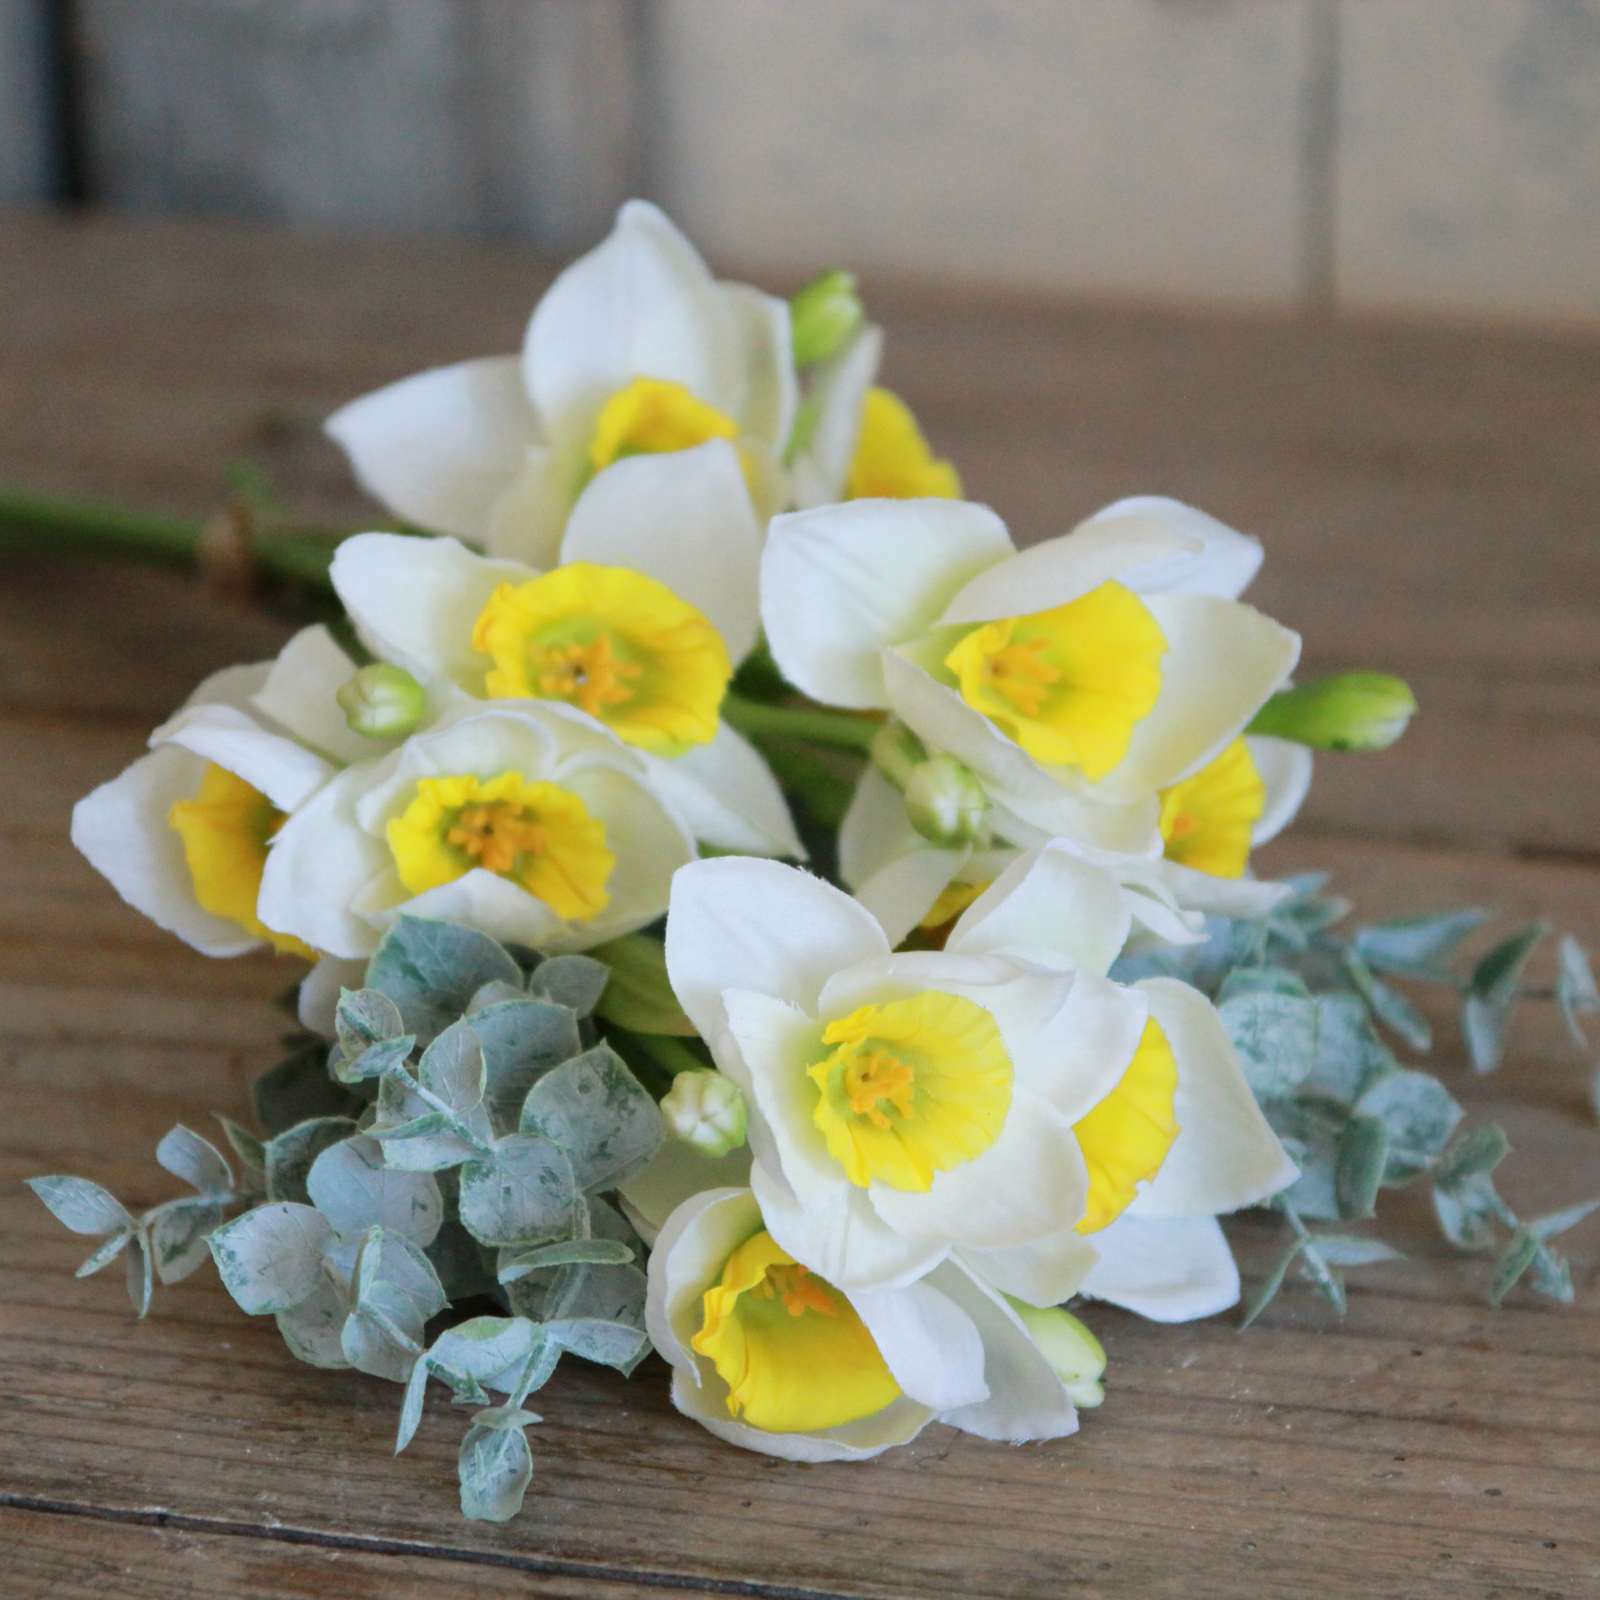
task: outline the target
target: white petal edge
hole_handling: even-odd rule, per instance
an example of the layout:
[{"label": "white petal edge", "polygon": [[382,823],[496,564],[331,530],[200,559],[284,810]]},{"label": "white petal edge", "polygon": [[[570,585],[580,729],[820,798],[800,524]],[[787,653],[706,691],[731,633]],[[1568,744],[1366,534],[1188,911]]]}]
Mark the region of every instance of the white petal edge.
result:
[{"label": "white petal edge", "polygon": [[341,765],[371,758],[383,748],[376,742],[352,731],[336,698],[337,690],[354,674],[357,665],[322,624],[301,629],[282,649],[249,702],[257,712]]},{"label": "white petal edge", "polygon": [[1313,755],[1308,748],[1290,741],[1268,736],[1250,736],[1246,741],[1250,755],[1263,782],[1265,797],[1263,813],[1253,829],[1252,844],[1258,846],[1277,836],[1295,819],[1306,797],[1313,777]]},{"label": "white petal edge", "polygon": [[802,860],[807,856],[779,784],[757,749],[725,721],[712,741],[673,759],[644,755],[652,787],[698,840],[718,850]]},{"label": "white petal edge", "polygon": [[1234,530],[1208,514],[1168,497],[1143,496],[1123,499],[1106,507],[1079,526],[1106,530],[1119,539],[1140,538],[1157,529],[1182,539],[1199,548],[1131,574],[1128,585],[1141,594],[1168,592],[1211,595],[1223,599],[1237,599],[1255,578],[1264,555],[1259,540]]},{"label": "white petal edge", "polygon": [[1076,1292],[1097,1259],[1097,1248],[1089,1239],[1070,1228],[1022,1246],[990,1250],[960,1249],[955,1258],[986,1285],[1036,1307],[1060,1306]]},{"label": "white petal edge", "polygon": [[292,812],[334,774],[333,766],[296,741],[266,730],[247,713],[230,706],[213,704],[187,706],[154,731],[149,739],[153,749],[175,744],[208,763],[221,766],[260,792],[280,811]]},{"label": "white petal edge", "polygon": [[840,872],[844,884],[854,890],[879,868],[923,841],[909,821],[902,794],[871,762],[863,770],[840,827],[838,841]]},{"label": "white petal edge", "polygon": [[941,849],[919,840],[897,858],[887,862],[855,887],[856,898],[880,922],[889,945],[896,946],[905,940],[930,912],[941,892],[956,878],[969,859],[968,852]]},{"label": "white petal edge", "polygon": [[1239,1273],[1226,1239],[1215,1217],[1150,1218],[1126,1214],[1092,1236],[1099,1258],[1082,1280],[1080,1292],[1093,1298],[1108,1301],[1151,1320],[1170,1324],[1218,1314],[1238,1302],[1240,1291]]},{"label": "white petal edge", "polygon": [[815,416],[809,440],[792,467],[796,503],[802,510],[839,501],[844,497],[850,470],[859,444],[866,397],[876,377],[883,349],[883,330],[869,324],[844,349],[817,368],[808,385],[805,403]]}]

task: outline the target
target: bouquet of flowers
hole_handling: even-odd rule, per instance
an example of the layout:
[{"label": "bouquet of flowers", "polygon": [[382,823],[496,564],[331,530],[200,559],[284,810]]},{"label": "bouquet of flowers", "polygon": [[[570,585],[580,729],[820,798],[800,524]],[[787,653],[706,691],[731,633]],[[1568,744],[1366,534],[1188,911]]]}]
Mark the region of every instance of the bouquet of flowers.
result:
[{"label": "bouquet of flowers", "polygon": [[[1106,1353],[1075,1310],[1102,1300],[1165,1323],[1216,1314],[1241,1298],[1220,1214],[1270,1204],[1285,1219],[1285,1250],[1246,1308],[1254,1317],[1294,1267],[1341,1307],[1344,1270],[1398,1254],[1351,1223],[1372,1217],[1382,1190],[1426,1180],[1444,1234],[1465,1249],[1495,1251],[1494,1298],[1519,1282],[1570,1299],[1571,1273],[1550,1240],[1588,1208],[1523,1222],[1495,1191],[1500,1130],[1470,1129],[1441,1081],[1396,1059],[1389,1038],[1426,1049],[1429,1029],[1394,977],[1455,985],[1474,1064],[1495,1065],[1538,926],[1500,941],[1459,977],[1449,961],[1486,915],[1474,909],[1339,932],[1347,908],[1314,877],[1262,882],[1250,854],[1292,820],[1312,779],[1312,751],[1382,748],[1415,709],[1405,684],[1370,671],[1296,685],[1299,636],[1240,600],[1263,559],[1259,543],[1172,499],[1129,498],[1023,550],[932,449],[907,405],[876,382],[883,348],[847,273],[825,273],[789,302],[715,277],[659,210],[638,202],[535,306],[520,353],[425,372],[351,403],[327,425],[397,529],[345,538],[327,573],[346,620],[301,630],[274,660],[220,671],[150,737],[150,753],[77,805],[72,839],[131,906],[211,956],[270,949],[311,964],[292,999],[298,1030],[254,1094],[259,1133],[220,1116],[227,1151],[180,1125],[155,1154],[189,1192],[136,1215],[89,1179],[51,1175],[32,1186],[63,1224],[100,1241],[81,1273],[124,1259],[135,1309],[209,1259],[244,1313],[274,1317],[292,1355],[403,1385],[397,1449],[414,1435],[433,1379],[472,1411],[459,1459],[464,1514],[502,1520],[519,1509],[533,1469],[527,1404],[567,1354],[632,1373],[652,1349],[669,1365],[675,1406],[726,1442],[802,1461],[870,1457],[938,1422],[1011,1443],[1064,1437],[1102,1397]],[[1582,950],[1562,940],[1558,994],[1576,1036],[1600,1000]]]}]

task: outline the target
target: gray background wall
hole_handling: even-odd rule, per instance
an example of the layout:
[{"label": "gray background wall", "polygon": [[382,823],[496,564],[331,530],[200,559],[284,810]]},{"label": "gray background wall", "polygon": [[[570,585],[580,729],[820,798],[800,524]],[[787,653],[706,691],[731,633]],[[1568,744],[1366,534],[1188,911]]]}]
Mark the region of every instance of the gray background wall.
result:
[{"label": "gray background wall", "polygon": [[57,0],[0,0],[0,199],[265,218],[300,225],[511,236],[562,251],[594,239],[620,197],[643,192],[663,201],[716,260],[791,277],[825,260],[885,273],[1150,298],[1600,323],[1600,0]]}]

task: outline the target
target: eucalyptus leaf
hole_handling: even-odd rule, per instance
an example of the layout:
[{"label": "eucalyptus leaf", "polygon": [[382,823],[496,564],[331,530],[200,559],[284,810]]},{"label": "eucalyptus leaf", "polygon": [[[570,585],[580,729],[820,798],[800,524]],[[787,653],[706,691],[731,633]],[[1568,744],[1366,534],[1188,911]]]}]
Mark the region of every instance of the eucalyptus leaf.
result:
[{"label": "eucalyptus leaf", "polygon": [[426,1044],[464,1013],[474,994],[485,984],[498,980],[521,985],[522,973],[512,956],[491,937],[463,926],[404,915],[391,924],[368,965],[366,985],[381,991],[399,1008],[406,1030]]},{"label": "eucalyptus leaf", "polygon": [[355,1121],[345,1117],[318,1117],[297,1124],[275,1136],[265,1144],[266,1186],[268,1199],[309,1204],[307,1179],[312,1166],[323,1151],[358,1132]]},{"label": "eucalyptus leaf", "polygon": [[424,1249],[438,1233],[443,1217],[443,1204],[438,1184],[430,1174],[391,1170],[385,1165],[382,1146],[371,1136],[357,1135],[325,1149],[313,1164],[306,1184],[313,1203],[340,1234],[351,1235],[376,1227],[402,1235]]},{"label": "eucalyptus leaf", "polygon": [[1224,979],[1216,998],[1219,1005],[1242,995],[1261,994],[1275,994],[1303,1000],[1310,998],[1310,992],[1302,977],[1290,970],[1279,965],[1233,969]]},{"label": "eucalyptus leaf", "polygon": [[213,1232],[207,1241],[225,1287],[246,1314],[257,1315],[289,1310],[310,1296],[320,1281],[323,1252],[334,1236],[328,1220],[314,1207],[293,1203],[271,1203],[252,1209]]},{"label": "eucalyptus leaf", "polygon": [[416,1044],[415,1035],[403,1034],[397,1037],[372,1043],[353,1055],[341,1052],[335,1058],[332,1070],[341,1083],[352,1084],[375,1078],[381,1079],[405,1066]]},{"label": "eucalyptus leaf", "polygon": [[1528,1270],[1528,1279],[1535,1292],[1569,1305],[1575,1298],[1575,1290],[1570,1263],[1563,1255],[1547,1244],[1540,1243]]},{"label": "eucalyptus leaf", "polygon": [[696,1031],[678,1003],[667,974],[663,941],[644,934],[633,934],[594,949],[591,954],[609,967],[610,978],[595,1009],[597,1016],[631,1032],[692,1036]]},{"label": "eucalyptus leaf", "polygon": [[521,1317],[482,1316],[463,1322],[441,1334],[429,1352],[429,1359],[454,1372],[469,1377],[484,1388],[510,1393],[543,1336],[533,1322]]},{"label": "eucalyptus leaf", "polygon": [[1542,1241],[1558,1236],[1575,1226],[1600,1208],[1600,1199],[1594,1199],[1571,1206],[1536,1219],[1528,1224],[1528,1230],[1538,1239]]},{"label": "eucalyptus leaf", "polygon": [[622,1242],[608,1239],[589,1238],[560,1241],[524,1251],[502,1252],[497,1277],[502,1284],[514,1282],[534,1271],[575,1264],[592,1265],[617,1265],[629,1263],[635,1254],[630,1247]]},{"label": "eucalyptus leaf", "polygon": [[1302,1084],[1302,1091],[1349,1105],[1380,1078],[1397,1069],[1398,1063],[1374,1030],[1369,1012],[1363,1000],[1350,993],[1317,995],[1319,1018],[1315,1067]]},{"label": "eucalyptus leaf", "polygon": [[458,1463],[461,1511],[470,1520],[502,1522],[513,1518],[520,1510],[533,1473],[532,1453],[522,1429],[475,1422],[468,1430],[461,1445]]},{"label": "eucalyptus leaf", "polygon": [[1385,1076],[1369,1088],[1356,1103],[1356,1112],[1380,1120],[1389,1135],[1389,1157],[1384,1183],[1391,1185],[1405,1183],[1423,1171],[1441,1153],[1462,1117],[1462,1109],[1438,1080],[1423,1072],[1407,1069]]},{"label": "eucalyptus leaf", "polygon": [[76,1270],[75,1277],[84,1278],[99,1272],[119,1255],[136,1235],[131,1227],[109,1235]]},{"label": "eucalyptus leaf", "polygon": [[25,1180],[26,1184],[59,1221],[76,1233],[87,1235],[105,1235],[132,1228],[134,1220],[129,1212],[108,1190],[88,1179],[67,1175],[49,1175]]},{"label": "eucalyptus leaf", "polygon": [[1575,1044],[1580,1049],[1587,1049],[1587,1039],[1579,1019],[1581,1014],[1600,1010],[1600,992],[1587,954],[1575,938],[1568,933],[1559,940],[1556,990],[1558,1003]]},{"label": "eucalyptus leaf", "polygon": [[265,1142],[228,1116],[214,1113],[214,1118],[222,1129],[228,1143],[253,1183],[264,1183],[266,1164]]},{"label": "eucalyptus leaf", "polygon": [[234,1183],[232,1172],[225,1159],[208,1141],[182,1124],[177,1124],[164,1135],[155,1150],[158,1164],[202,1195],[224,1196],[232,1194]]},{"label": "eucalyptus leaf", "polygon": [[387,1233],[380,1227],[373,1227],[363,1241],[355,1272],[356,1297],[358,1305],[390,1290],[403,1296],[413,1306],[418,1323],[424,1323],[447,1306],[449,1301],[432,1262],[421,1249],[403,1234]]},{"label": "eucalyptus leaf", "polygon": [[1532,1265],[1540,1247],[1540,1240],[1528,1229],[1519,1229],[1496,1262],[1490,1289],[1490,1302],[1498,1305]]},{"label": "eucalyptus leaf", "polygon": [[1376,1018],[1390,1028],[1415,1050],[1426,1051],[1432,1046],[1431,1026],[1415,1006],[1398,991],[1378,978],[1362,958],[1350,947],[1344,951],[1344,965],[1347,975]]},{"label": "eucalyptus leaf", "polygon": [[423,1087],[441,1100],[459,1115],[464,1116],[481,1105],[485,1090],[485,1063],[483,1049],[470,1021],[462,1019],[453,1023],[436,1037],[423,1053],[417,1074]]},{"label": "eucalyptus leaf", "polygon": [[1380,1239],[1327,1233],[1314,1235],[1315,1246],[1325,1262],[1335,1266],[1356,1267],[1405,1259],[1402,1253]]},{"label": "eucalyptus leaf", "polygon": [[380,1085],[376,1114],[369,1131],[383,1143],[385,1161],[390,1167],[411,1172],[439,1172],[459,1165],[479,1153],[473,1135],[477,1134],[485,1143],[493,1135],[479,1107],[471,1114],[472,1128],[455,1115],[433,1108],[407,1074],[396,1074],[385,1078]]},{"label": "eucalyptus leaf", "polygon": [[1472,1063],[1478,1073],[1492,1072],[1500,1063],[1518,995],[1521,976],[1528,959],[1547,931],[1542,923],[1532,923],[1496,946],[1479,961],[1470,978],[1462,1012],[1462,1023]]},{"label": "eucalyptus leaf", "polygon": [[1297,1237],[1275,1260],[1262,1280],[1251,1293],[1246,1302],[1240,1324],[1241,1330],[1250,1327],[1276,1296],[1282,1286],[1288,1271],[1300,1254],[1304,1246],[1304,1240]]},{"label": "eucalyptus leaf", "polygon": [[1289,1094],[1309,1075],[1316,1063],[1318,1030],[1320,1019],[1317,1003],[1307,998],[1269,991],[1240,993],[1218,1006],[1218,1013],[1239,1056],[1247,1081],[1258,1099],[1264,1101]]},{"label": "eucalyptus leaf", "polygon": [[276,1314],[276,1323],[288,1349],[299,1360],[321,1368],[343,1370],[351,1365],[342,1352],[342,1329],[351,1308],[346,1292],[325,1273],[309,1296],[297,1304]]},{"label": "eucalyptus leaf", "polygon": [[486,1101],[497,1132],[513,1132],[529,1089],[540,1076],[582,1050],[578,1019],[570,1009],[545,1000],[527,998],[489,1006],[472,1014],[471,1023],[483,1049],[486,1073]]},{"label": "eucalyptus leaf", "polygon": [[650,1348],[643,1324],[647,1287],[645,1274],[632,1264],[565,1267],[559,1286],[550,1294],[545,1334],[581,1358],[629,1372]]},{"label": "eucalyptus leaf", "polygon": [[659,1148],[665,1133],[659,1108],[610,1045],[603,1043],[551,1070],[532,1087],[521,1111],[520,1128],[523,1133],[541,1134],[559,1144],[570,1159],[578,1186],[587,1191],[612,1188],[644,1167]]},{"label": "eucalyptus leaf", "polygon": [[1456,1140],[1440,1159],[1434,1170],[1435,1184],[1449,1187],[1472,1175],[1492,1171],[1510,1151],[1509,1141],[1503,1129],[1494,1124],[1488,1124],[1473,1129]]},{"label": "eucalyptus leaf", "polygon": [[143,1320],[148,1313],[152,1300],[154,1281],[151,1255],[142,1234],[135,1233],[124,1254],[128,1295],[138,1320]]},{"label": "eucalyptus leaf", "polygon": [[1496,1223],[1515,1227],[1515,1218],[1500,1198],[1488,1173],[1481,1171],[1447,1185],[1434,1185],[1432,1195],[1434,1210],[1442,1232],[1458,1249],[1480,1253],[1492,1247],[1496,1234]]},{"label": "eucalyptus leaf", "polygon": [[338,1043],[345,1056],[354,1061],[373,1045],[395,1040],[405,1035],[407,1031],[399,1008],[391,998],[377,989],[365,988],[357,990],[342,989],[336,1006],[335,1021]]},{"label": "eucalyptus leaf", "polygon": [[1334,1308],[1337,1314],[1343,1315],[1347,1306],[1346,1292],[1342,1276],[1322,1254],[1315,1239],[1307,1238],[1303,1242],[1299,1265],[1302,1275],[1308,1279]]},{"label": "eucalyptus leaf", "polygon": [[156,1273],[164,1285],[174,1284],[188,1277],[208,1258],[207,1238],[226,1218],[226,1206],[203,1195],[167,1203],[149,1213],[145,1221],[145,1237]]},{"label": "eucalyptus leaf", "polygon": [[460,1220],[481,1243],[497,1246],[533,1245],[569,1235],[578,1195],[571,1163],[562,1149],[547,1138],[535,1135],[510,1135],[496,1145],[493,1162],[470,1161],[460,1169]]},{"label": "eucalyptus leaf", "polygon": [[1491,913],[1479,908],[1466,908],[1454,911],[1392,920],[1359,928],[1352,939],[1353,949],[1370,968],[1402,974],[1434,979],[1443,975],[1447,962],[1463,940],[1489,919]]},{"label": "eucalyptus leaf", "polygon": [[565,954],[548,958],[540,963],[529,976],[527,988],[529,994],[569,1008],[580,1018],[587,1017],[594,1011],[608,983],[611,971],[603,962],[586,955]]},{"label": "eucalyptus leaf", "polygon": [[406,1382],[422,1350],[423,1324],[410,1297],[391,1285],[378,1283],[349,1311],[341,1330],[341,1351],[346,1361],[359,1371],[398,1382]]},{"label": "eucalyptus leaf", "polygon": [[1368,1217],[1374,1214],[1376,1199],[1384,1178],[1389,1156],[1389,1135],[1383,1122],[1370,1115],[1355,1115],[1347,1122],[1340,1134],[1336,1174],[1336,1190],[1341,1216],[1347,1219]]}]

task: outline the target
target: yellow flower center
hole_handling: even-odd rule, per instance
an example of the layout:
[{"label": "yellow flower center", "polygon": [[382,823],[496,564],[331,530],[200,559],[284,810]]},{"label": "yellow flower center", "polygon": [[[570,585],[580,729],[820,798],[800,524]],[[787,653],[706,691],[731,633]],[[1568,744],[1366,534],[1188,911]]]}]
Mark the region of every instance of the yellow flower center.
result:
[{"label": "yellow flower center", "polygon": [[492,698],[539,698],[565,701],[601,721],[625,741],[661,755],[674,756],[713,739],[733,665],[720,635],[706,617],[660,582],[628,569],[575,562],[524,583],[499,585],[475,623],[471,644],[494,663],[485,676],[484,694]]},{"label": "yellow flower center", "polygon": [[716,438],[735,439],[740,431],[737,422],[695,396],[687,387],[673,381],[641,376],[611,395],[601,408],[589,446],[589,466],[597,473],[622,458],[640,454],[669,453],[692,448]]},{"label": "yellow flower center", "polygon": [[937,1172],[954,1168],[980,1155],[998,1138],[1011,1102],[1013,1069],[992,1014],[966,998],[931,990],[911,998],[864,1006],[826,1026],[821,1041],[832,1050],[806,1070],[819,1092],[812,1119],[851,1183],[864,1187],[875,1181],[900,1190],[927,1191]]},{"label": "yellow flower center", "polygon": [[1167,858],[1213,876],[1240,878],[1248,863],[1254,828],[1265,810],[1265,787],[1244,739],[1240,738],[1198,772],[1162,792],[1159,824]]},{"label": "yellow flower center", "polygon": [[750,1425],[771,1432],[810,1432],[842,1425],[882,1410],[902,1393],[855,1308],[837,1290],[794,1261],[764,1230],[736,1249],[724,1264],[721,1279],[702,1296],[702,1327],[690,1342],[693,1350],[711,1360],[728,1387],[727,1410]]},{"label": "yellow flower center", "polygon": [[960,478],[952,463],[935,457],[910,408],[894,392],[875,386],[866,394],[856,450],[847,477],[846,498],[912,498],[929,497],[960,498],[962,490]]},{"label": "yellow flower center", "polygon": [[1117,582],[1107,582],[1084,596],[1049,610],[983,624],[966,633],[944,659],[964,699],[1043,764],[1074,767],[1092,781],[1103,777],[1123,759],[1137,724],[1152,710],[1160,691],[1166,642],[1152,614],[1137,596]]},{"label": "yellow flower center", "polygon": [[256,910],[269,842],[286,819],[261,792],[220,765],[208,764],[195,797],[172,804],[167,822],[179,835],[197,903],[207,912],[234,923],[252,935],[270,943],[276,951],[315,960],[317,953],[297,938],[274,931],[260,921]]},{"label": "yellow flower center", "polygon": [[585,921],[603,911],[610,900],[606,885],[617,860],[607,846],[604,825],[591,815],[578,795],[551,782],[527,782],[520,773],[508,770],[487,781],[470,774],[421,779],[406,809],[387,824],[387,840],[401,881],[410,894],[421,894],[481,868],[517,883],[568,921]]},{"label": "yellow flower center", "polygon": [[1075,1227],[1080,1234],[1095,1233],[1115,1220],[1135,1198],[1140,1183],[1156,1176],[1180,1130],[1174,1110],[1178,1068],[1166,1036],[1154,1020],[1148,1021],[1132,1060],[1111,1092],[1073,1126],[1089,1173],[1089,1191],[1085,1214]]}]

